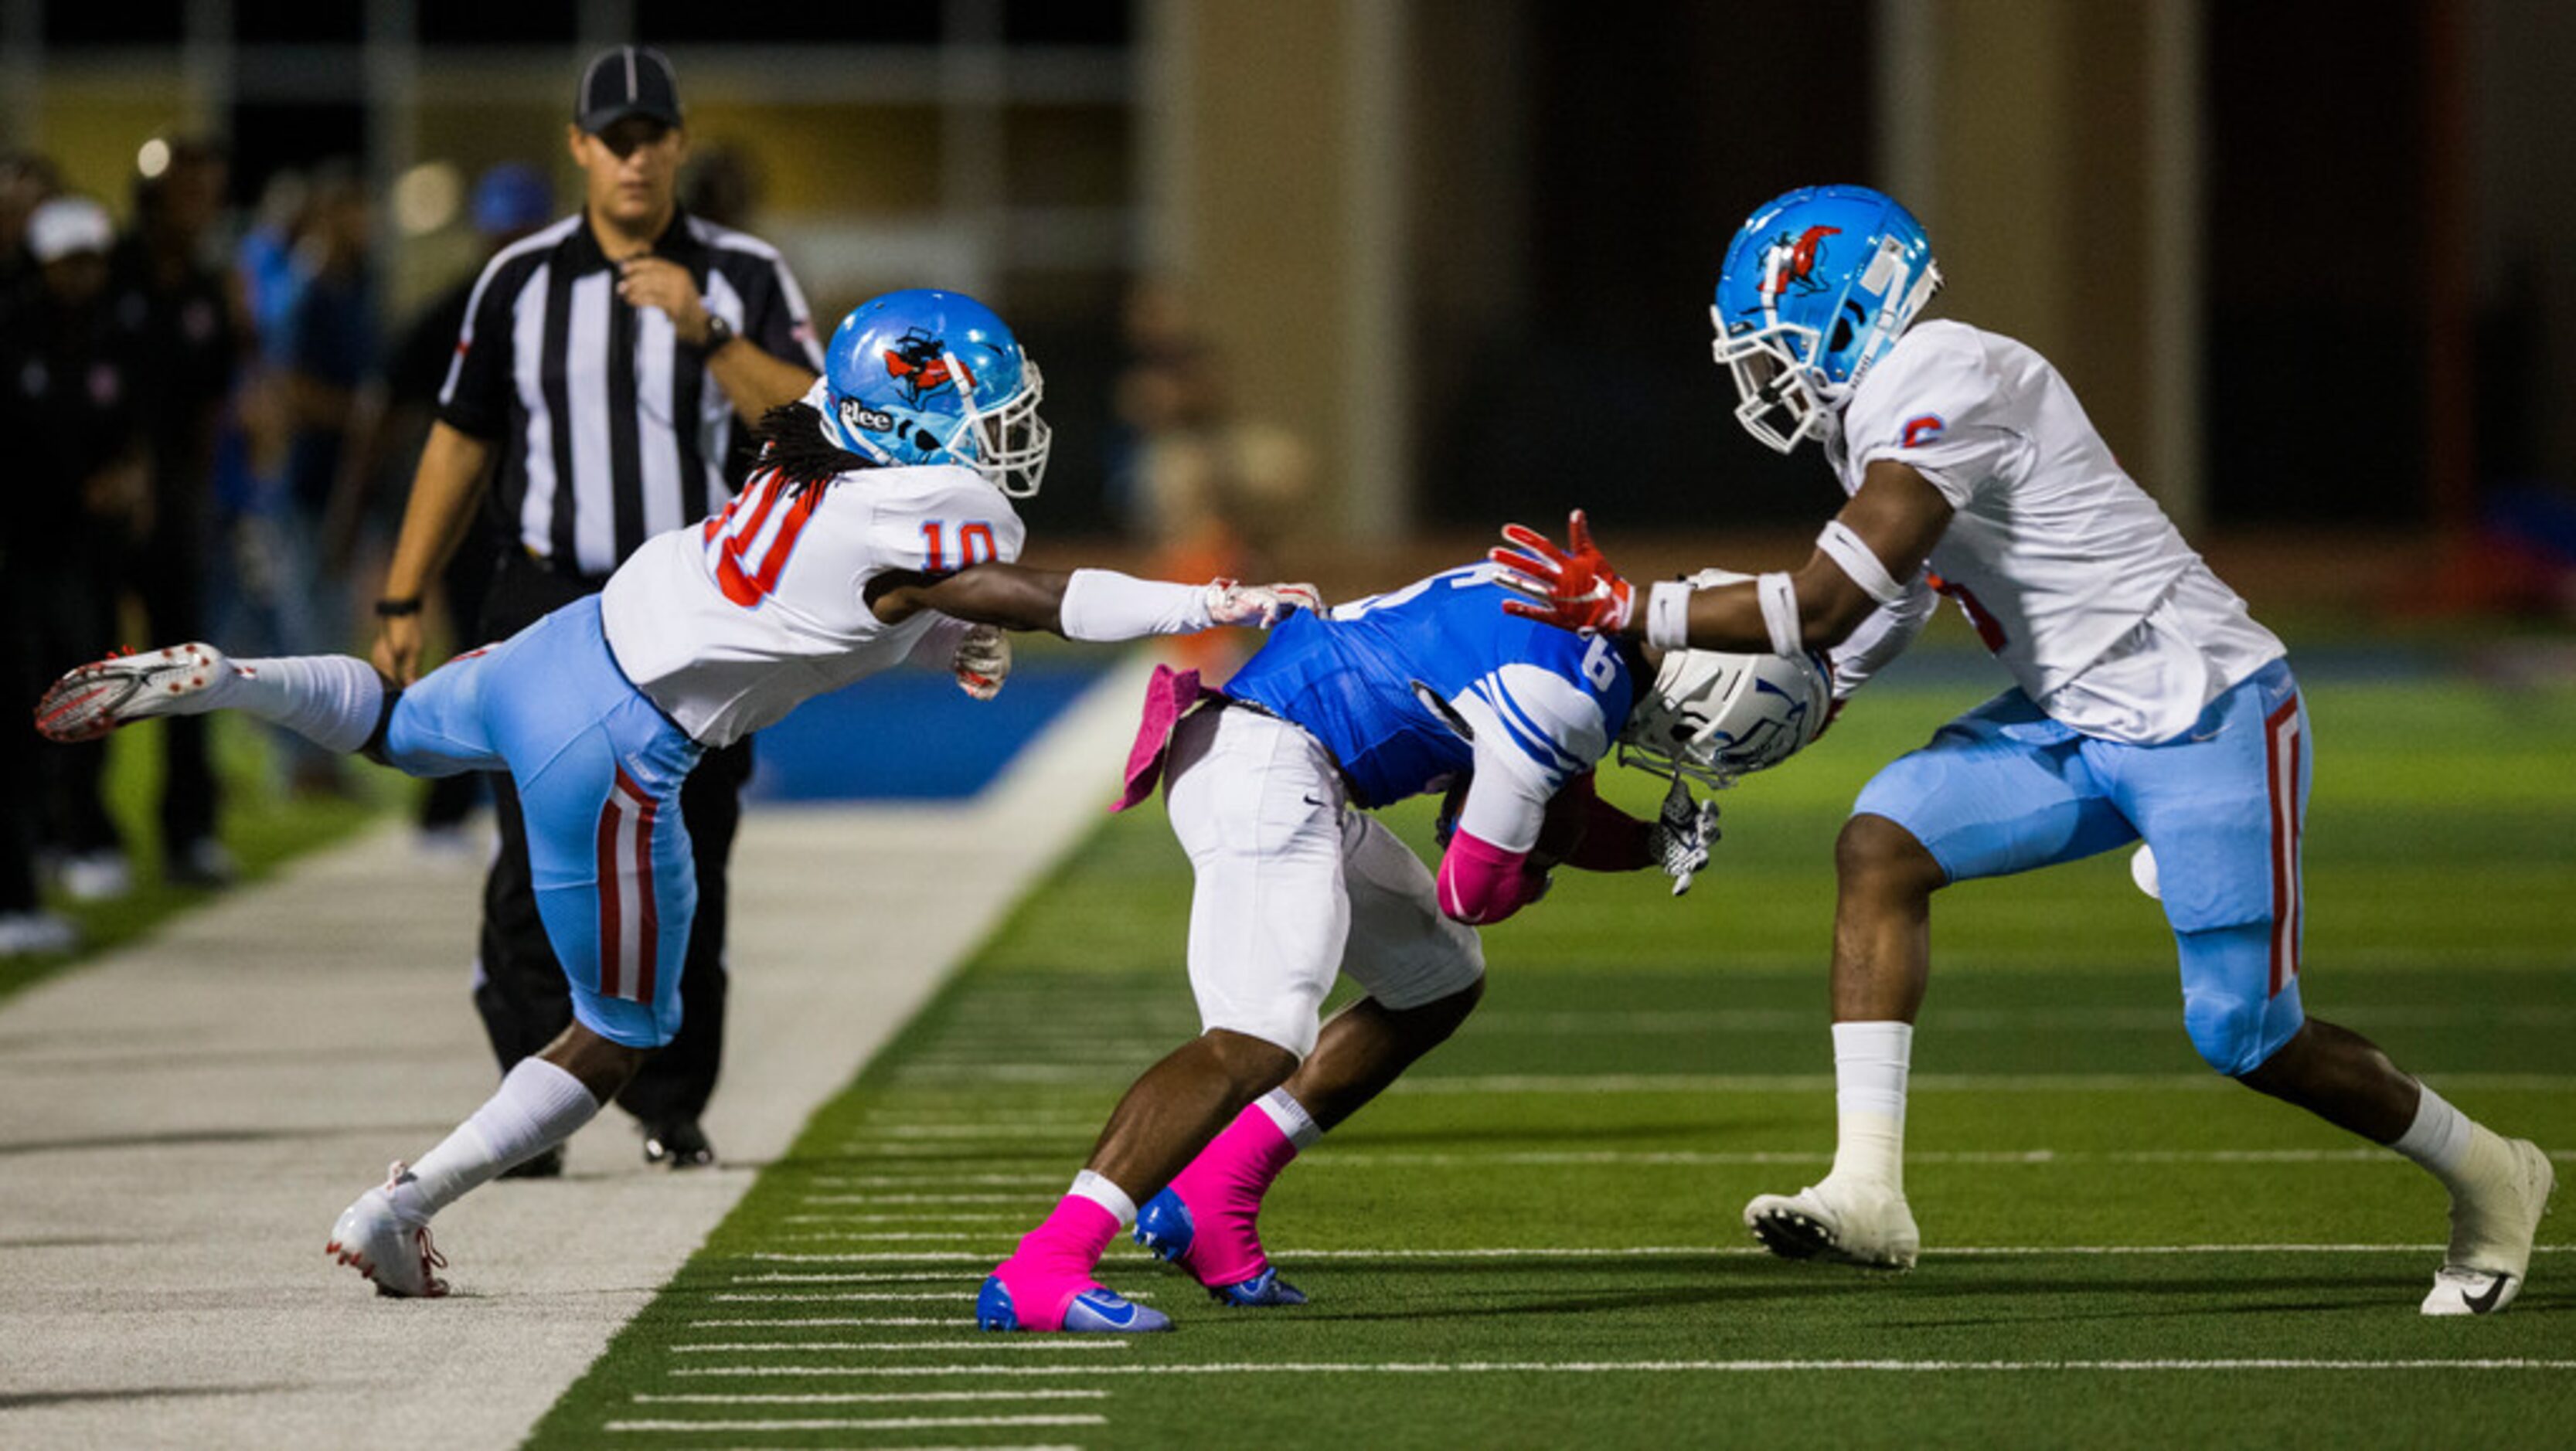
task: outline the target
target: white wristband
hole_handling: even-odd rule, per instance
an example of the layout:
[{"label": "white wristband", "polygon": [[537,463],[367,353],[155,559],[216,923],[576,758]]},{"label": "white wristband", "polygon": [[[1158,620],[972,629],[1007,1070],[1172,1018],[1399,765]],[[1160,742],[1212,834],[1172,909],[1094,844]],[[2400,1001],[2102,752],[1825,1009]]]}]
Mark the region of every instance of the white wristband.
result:
[{"label": "white wristband", "polygon": [[1071,573],[1059,605],[1059,622],[1066,638],[1080,641],[1111,642],[1157,635],[1190,633],[1210,628],[1206,586],[1137,579],[1110,569],[1078,569]]},{"label": "white wristband", "polygon": [[1794,658],[1803,653],[1803,634],[1800,624],[1793,577],[1785,572],[1768,572],[1757,577],[1757,590],[1762,615],[1770,636],[1773,653]]},{"label": "white wristband", "polygon": [[1660,581],[1650,589],[1645,632],[1647,644],[1660,650],[1675,650],[1687,648],[1687,619],[1688,603],[1695,587],[1683,581]]},{"label": "white wristband", "polygon": [[1882,606],[1894,604],[1904,597],[1905,588],[1895,580],[1865,541],[1840,520],[1832,520],[1825,525],[1816,542],[1818,549],[1832,559],[1865,593]]}]

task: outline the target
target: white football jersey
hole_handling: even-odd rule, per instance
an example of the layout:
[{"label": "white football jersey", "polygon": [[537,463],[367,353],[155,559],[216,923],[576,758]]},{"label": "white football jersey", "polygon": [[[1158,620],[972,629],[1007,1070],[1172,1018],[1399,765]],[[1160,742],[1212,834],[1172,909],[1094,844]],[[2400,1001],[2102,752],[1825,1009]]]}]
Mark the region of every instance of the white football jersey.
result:
[{"label": "white football jersey", "polygon": [[1952,321],[1932,321],[1908,331],[1857,386],[1826,449],[1847,494],[1859,491],[1868,463],[1887,458],[1913,467],[1949,501],[1956,513],[1928,559],[1933,585],[1959,602],[1988,646],[2028,695],[2052,717],[2087,734],[2140,743],[2167,739],[2188,729],[2209,702],[2285,651],[2189,546],[2155,502],[2122,470],[2060,374],[2034,350],[2014,340]]},{"label": "white football jersey", "polygon": [[827,483],[795,488],[772,472],[757,472],[721,515],[648,539],[612,576],[601,595],[606,642],[626,677],[696,740],[723,746],[782,718],[801,702],[902,662],[942,616],[925,610],[891,627],[878,621],[865,603],[864,586],[877,574],[895,569],[936,576],[987,560],[1017,561],[1026,529],[1001,492],[967,467],[936,465],[852,470]]}]

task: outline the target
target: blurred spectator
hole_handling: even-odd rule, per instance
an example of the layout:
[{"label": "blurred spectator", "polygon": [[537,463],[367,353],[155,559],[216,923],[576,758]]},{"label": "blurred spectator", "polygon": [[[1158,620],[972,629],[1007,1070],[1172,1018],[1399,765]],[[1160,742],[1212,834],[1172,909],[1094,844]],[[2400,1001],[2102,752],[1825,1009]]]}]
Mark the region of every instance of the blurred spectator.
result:
[{"label": "blurred spectator", "polygon": [[[515,161],[494,166],[478,177],[471,199],[470,220],[485,245],[476,263],[414,318],[388,353],[385,369],[385,410],[366,446],[365,474],[371,480],[383,460],[416,458],[424,445],[481,270],[499,251],[553,220],[555,202],[551,184],[537,168]],[[441,591],[451,636],[461,649],[480,642],[477,627],[503,536],[487,508],[472,511],[466,534],[441,575]],[[440,854],[470,851],[462,824],[486,793],[481,775],[469,773],[431,781],[424,796],[419,823],[424,847]]]},{"label": "blurred spectator", "polygon": [[[136,179],[133,227],[111,254],[111,297],[122,329],[140,336],[147,407],[144,411],[154,482],[151,524],[126,579],[144,609],[149,639],[195,640],[208,634],[205,597],[213,523],[213,473],[217,429],[234,382],[248,327],[239,286],[213,250],[229,171],[222,151],[201,140],[170,140],[162,170]],[[231,860],[215,834],[217,797],[202,717],[176,717],[161,729],[166,755],[160,818],[165,880],[195,886],[222,885],[234,875]]]},{"label": "blurred spectator", "polygon": [[[294,253],[293,294],[284,318],[283,347],[268,350],[282,368],[273,397],[284,435],[282,490],[267,513],[283,646],[291,651],[333,650],[345,643],[354,621],[344,579],[352,561],[357,520],[344,511],[335,518],[333,500],[349,496],[342,484],[352,418],[362,389],[373,383],[379,347],[372,264],[372,206],[352,169],[336,164],[317,171]],[[347,789],[341,760],[299,741],[289,746],[295,790],[338,795]]]},{"label": "blurred spectator", "polygon": [[35,208],[60,190],[59,171],[49,158],[26,152],[0,153],[0,293],[6,293],[32,277],[35,265],[26,252],[23,239],[26,225]]},{"label": "blurred spectator", "polygon": [[[1116,407],[1127,437],[1112,470],[1113,501],[1153,550],[1149,572],[1177,577],[1262,577],[1275,567],[1275,555],[1312,491],[1309,454],[1302,442],[1284,428],[1238,417],[1228,395],[1223,358],[1192,324],[1180,294],[1165,285],[1142,284],[1129,295],[1124,322],[1131,359],[1116,384]],[[1240,646],[1214,634],[1176,642],[1182,652],[1208,665],[1230,657]]]},{"label": "blurred spectator", "polygon": [[[89,198],[65,196],[43,202],[28,218],[24,245],[38,270],[36,283],[8,299],[0,319],[0,434],[10,440],[12,497],[5,508],[7,627],[41,671],[103,654],[116,643],[115,588],[121,560],[149,531],[152,494],[137,333],[123,329],[109,300],[111,223],[105,209]],[[61,856],[64,889],[78,900],[122,896],[133,884],[118,834],[101,797],[102,751],[41,747],[35,763],[42,785],[45,844]],[[20,700],[40,686],[26,681]]]},{"label": "blurred spectator", "polygon": [[[70,950],[77,936],[68,921],[42,908],[34,855],[44,832],[42,746],[31,731],[0,729],[0,958]],[[15,700],[28,701],[57,663],[41,624],[43,557],[53,549],[42,525],[77,527],[77,516],[56,497],[31,497],[42,485],[28,472],[12,471],[20,497],[8,498],[0,509],[0,684]],[[54,191],[54,165],[42,157],[19,153],[0,156],[0,388],[0,426],[19,428],[28,420],[27,365],[39,356],[40,339],[30,329],[37,314],[35,261],[24,245],[30,215]]]}]

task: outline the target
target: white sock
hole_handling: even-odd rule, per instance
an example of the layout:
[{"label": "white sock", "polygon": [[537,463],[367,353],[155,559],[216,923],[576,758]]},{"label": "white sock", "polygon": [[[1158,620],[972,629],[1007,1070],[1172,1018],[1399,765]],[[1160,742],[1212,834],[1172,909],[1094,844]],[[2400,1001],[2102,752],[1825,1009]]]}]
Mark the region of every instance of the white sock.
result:
[{"label": "white sock", "polygon": [[512,1068],[492,1097],[438,1145],[410,1166],[416,1181],[395,1191],[397,1210],[423,1221],[472,1189],[571,1136],[599,1111],[600,1104],[574,1075],[551,1062],[531,1056]]},{"label": "white sock", "polygon": [[383,708],[383,681],[369,663],[347,655],[231,660],[232,673],[215,681],[201,696],[207,707],[236,709],[303,735],[329,750],[352,753],[364,745],[373,732]]},{"label": "white sock", "polygon": [[1875,1179],[1902,1195],[1903,1136],[1912,1024],[1895,1021],[1834,1023],[1838,1119],[1837,1149],[1831,1177]]},{"label": "white sock", "polygon": [[2481,1133],[2485,1132],[2475,1122],[2428,1087],[2423,1087],[2417,1113],[2410,1127],[2389,1147],[2420,1165],[2457,1194]]},{"label": "white sock", "polygon": [[1300,1153],[1311,1146],[1324,1132],[1307,1111],[1285,1088],[1273,1089],[1255,1102]]},{"label": "white sock", "polygon": [[1116,1216],[1122,1230],[1133,1225],[1137,1216],[1137,1208],[1132,1198],[1113,1182],[1093,1171],[1086,1169],[1077,1174],[1070,1187],[1069,1194],[1091,1200]]}]

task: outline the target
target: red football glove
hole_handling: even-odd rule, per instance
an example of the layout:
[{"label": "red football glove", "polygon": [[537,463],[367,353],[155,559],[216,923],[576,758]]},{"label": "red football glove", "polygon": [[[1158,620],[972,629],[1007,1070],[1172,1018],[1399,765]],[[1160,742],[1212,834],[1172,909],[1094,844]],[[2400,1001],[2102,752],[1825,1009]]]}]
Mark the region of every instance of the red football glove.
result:
[{"label": "red football glove", "polygon": [[1634,591],[1593,544],[1584,512],[1577,508],[1569,518],[1569,549],[1560,550],[1542,534],[1515,523],[1503,527],[1503,539],[1523,552],[1497,547],[1489,551],[1488,559],[1503,570],[1496,582],[1528,598],[1504,602],[1505,611],[1571,630],[1616,633],[1626,626],[1633,614]]}]

